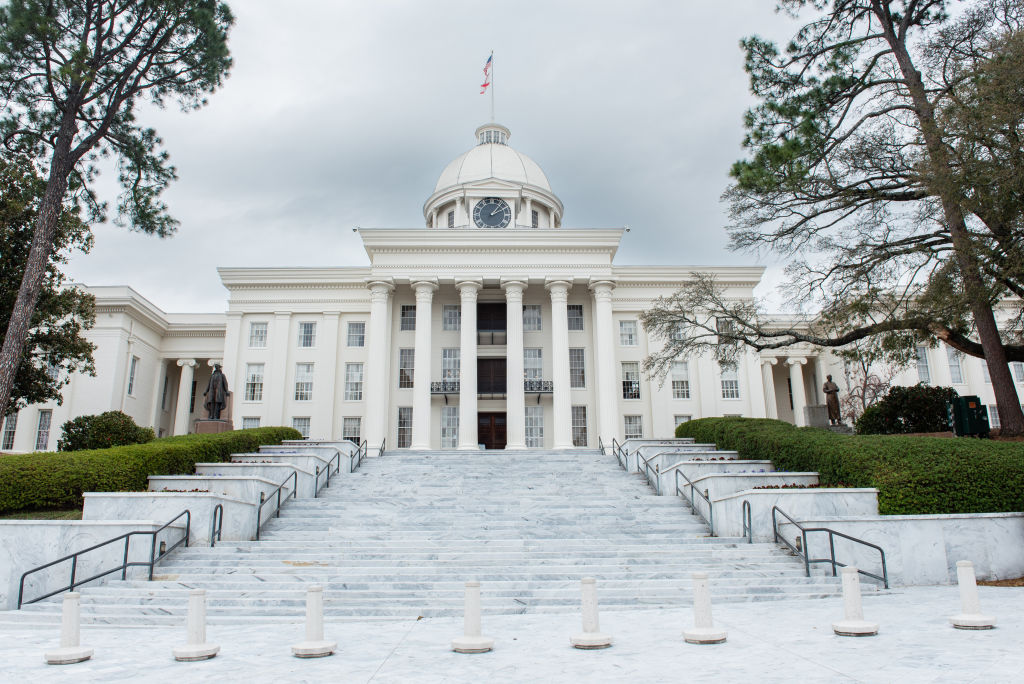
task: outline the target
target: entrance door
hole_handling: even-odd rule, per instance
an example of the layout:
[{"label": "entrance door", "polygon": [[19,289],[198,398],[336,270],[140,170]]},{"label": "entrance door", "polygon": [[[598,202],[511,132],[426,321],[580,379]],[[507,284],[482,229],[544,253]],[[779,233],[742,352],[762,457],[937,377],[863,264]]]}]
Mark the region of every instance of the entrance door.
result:
[{"label": "entrance door", "polygon": [[507,363],[505,358],[478,358],[477,366],[478,395],[504,396],[507,391]]},{"label": "entrance door", "polygon": [[478,413],[478,437],[479,443],[484,444],[486,449],[504,449],[506,445],[506,413]]}]

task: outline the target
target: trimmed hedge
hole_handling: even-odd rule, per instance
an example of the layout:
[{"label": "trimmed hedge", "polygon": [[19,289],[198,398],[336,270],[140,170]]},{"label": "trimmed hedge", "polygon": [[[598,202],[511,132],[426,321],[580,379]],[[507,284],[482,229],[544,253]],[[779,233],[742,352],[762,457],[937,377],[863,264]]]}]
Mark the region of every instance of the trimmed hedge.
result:
[{"label": "trimmed hedge", "polygon": [[278,444],[285,439],[301,439],[301,434],[295,429],[283,427],[266,427],[208,435],[192,435],[163,438],[146,443],[101,449],[69,452],[39,452],[28,454],[7,455],[0,457],[0,514],[30,509],[40,510],[81,507],[83,503],[82,493],[88,491],[145,491],[148,487],[148,475],[192,474],[196,462],[216,462],[225,460],[233,453],[256,451],[260,445]]},{"label": "trimmed hedge", "polygon": [[61,429],[61,436],[57,443],[58,451],[73,451],[108,448],[114,446],[146,443],[154,440],[156,436],[152,428],[138,426],[131,417],[120,411],[109,411],[96,415],[84,415],[65,422]]},{"label": "trimmed hedge", "polygon": [[778,420],[733,418],[706,418],[683,423],[676,428],[676,437],[694,437],[699,442],[715,443],[719,448],[739,451],[740,458],[771,460],[776,469],[782,471],[817,471],[823,484],[844,484],[857,487],[877,487],[879,491],[879,509],[882,514],[941,514],[1011,512],[1024,511],[1024,443],[954,438],[915,437],[895,435],[841,435],[819,428],[799,428]]}]

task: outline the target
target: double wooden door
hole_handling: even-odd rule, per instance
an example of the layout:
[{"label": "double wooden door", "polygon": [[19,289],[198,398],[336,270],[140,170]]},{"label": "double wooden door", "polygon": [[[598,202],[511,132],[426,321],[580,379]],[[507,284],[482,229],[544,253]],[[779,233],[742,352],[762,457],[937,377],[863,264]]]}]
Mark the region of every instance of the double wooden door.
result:
[{"label": "double wooden door", "polygon": [[483,412],[478,414],[478,442],[484,445],[486,449],[504,449],[507,441],[506,433],[506,413],[501,413]]}]

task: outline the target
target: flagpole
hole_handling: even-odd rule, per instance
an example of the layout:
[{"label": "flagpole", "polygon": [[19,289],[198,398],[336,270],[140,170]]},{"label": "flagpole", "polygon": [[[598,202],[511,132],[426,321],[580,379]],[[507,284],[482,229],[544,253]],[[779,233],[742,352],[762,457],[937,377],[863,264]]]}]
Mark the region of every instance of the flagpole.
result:
[{"label": "flagpole", "polygon": [[495,121],[494,89],[494,85],[495,65],[493,59],[493,49],[491,52],[491,97],[491,120],[493,124]]}]

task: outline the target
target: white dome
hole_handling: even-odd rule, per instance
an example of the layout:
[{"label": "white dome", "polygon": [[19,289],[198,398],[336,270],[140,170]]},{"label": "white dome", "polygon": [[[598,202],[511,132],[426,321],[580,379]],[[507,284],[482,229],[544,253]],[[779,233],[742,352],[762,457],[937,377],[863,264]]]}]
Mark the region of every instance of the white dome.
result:
[{"label": "white dome", "polygon": [[[456,186],[493,178],[519,184],[530,185],[551,192],[551,188],[543,171],[532,159],[501,142],[480,142],[477,146],[456,158],[442,171],[435,187],[435,192]],[[491,140],[482,136],[492,133],[504,133],[499,140],[507,140],[509,130],[497,124],[488,124],[477,129],[477,140]],[[499,139],[496,134],[493,139]]]}]

